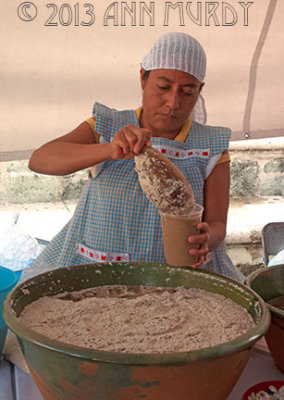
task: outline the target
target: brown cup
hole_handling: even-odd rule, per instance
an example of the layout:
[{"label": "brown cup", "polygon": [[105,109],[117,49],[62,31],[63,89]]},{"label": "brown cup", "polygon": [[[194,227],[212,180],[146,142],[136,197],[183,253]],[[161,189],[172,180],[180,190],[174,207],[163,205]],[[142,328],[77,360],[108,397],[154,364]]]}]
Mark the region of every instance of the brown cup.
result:
[{"label": "brown cup", "polygon": [[198,234],[199,232],[196,227],[199,222],[201,222],[203,210],[203,206],[196,204],[194,209],[188,216],[178,216],[161,212],[162,235],[165,257],[168,264],[179,267],[191,266],[197,261],[197,257],[189,254],[189,250],[197,246],[188,242],[188,236]]}]

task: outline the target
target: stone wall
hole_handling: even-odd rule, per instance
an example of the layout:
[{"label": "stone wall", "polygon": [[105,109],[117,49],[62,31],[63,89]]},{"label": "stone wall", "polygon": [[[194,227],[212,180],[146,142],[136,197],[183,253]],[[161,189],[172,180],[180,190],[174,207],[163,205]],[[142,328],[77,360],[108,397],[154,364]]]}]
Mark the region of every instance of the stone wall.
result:
[{"label": "stone wall", "polygon": [[234,143],[230,151],[231,159],[231,196],[280,196],[284,195],[284,147],[272,148],[247,148],[245,145],[242,149],[237,143]]},{"label": "stone wall", "polygon": [[[245,142],[232,142],[230,150],[231,162],[231,196],[236,197],[251,197],[284,196],[284,138],[278,138],[273,140],[252,140]],[[0,204],[5,205],[10,204],[33,203],[65,201],[75,201],[79,198],[82,188],[88,177],[88,170],[84,170],[64,177],[59,177],[36,174],[29,170],[27,166],[28,162],[27,159],[22,161],[14,161],[0,162]]]},{"label": "stone wall", "polygon": [[27,165],[29,161],[23,160],[25,161],[18,161],[4,162],[0,163],[0,204],[5,205],[11,204],[34,203],[43,203],[67,201],[74,201],[79,198],[82,188],[88,178],[88,171],[84,170],[73,174],[62,177],[58,176],[52,176],[37,174],[29,170]]}]

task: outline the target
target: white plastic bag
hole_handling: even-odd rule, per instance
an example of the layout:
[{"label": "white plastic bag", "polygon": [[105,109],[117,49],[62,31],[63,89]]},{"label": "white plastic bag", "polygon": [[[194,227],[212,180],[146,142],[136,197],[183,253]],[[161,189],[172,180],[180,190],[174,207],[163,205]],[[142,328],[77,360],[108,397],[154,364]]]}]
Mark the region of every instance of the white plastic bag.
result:
[{"label": "white plastic bag", "polygon": [[272,266],[282,264],[284,264],[284,249],[279,252],[269,261],[268,266]]},{"label": "white plastic bag", "polygon": [[14,219],[14,223],[0,235],[0,265],[4,267],[8,268],[14,271],[19,271],[24,269],[28,267],[35,259],[37,255],[38,248],[38,244],[37,240],[21,230],[17,225],[19,215],[17,214]]}]

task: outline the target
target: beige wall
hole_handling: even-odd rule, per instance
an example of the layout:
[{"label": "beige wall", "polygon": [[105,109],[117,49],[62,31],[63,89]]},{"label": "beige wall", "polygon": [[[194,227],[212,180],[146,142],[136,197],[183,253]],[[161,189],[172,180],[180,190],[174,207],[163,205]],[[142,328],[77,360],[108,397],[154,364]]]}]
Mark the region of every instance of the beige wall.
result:
[{"label": "beige wall", "polygon": [[[208,114],[208,123],[229,126],[236,132],[242,132],[244,114],[249,84],[250,67],[270,0],[255,0],[248,10],[248,25],[244,26],[244,10],[238,1],[227,0],[227,20],[222,18],[222,1],[215,2],[218,7],[205,24],[208,2],[202,0],[202,20],[199,26],[191,20],[186,13],[187,2],[163,1],[143,2],[113,2],[89,0],[94,5],[95,22],[90,26],[75,26],[79,22],[88,20],[88,15],[84,15],[86,1],[69,1],[70,8],[73,12],[72,21],[69,26],[61,25],[68,22],[68,7],[63,8],[61,24],[57,13],[52,22],[58,26],[45,26],[53,10],[42,0],[32,0],[37,7],[37,17],[29,22],[21,21],[16,10],[23,0],[0,0],[1,12],[0,41],[0,153],[32,149],[51,139],[69,131],[90,115],[93,103],[98,101],[118,109],[135,107],[140,104],[139,62],[159,34],[175,30],[191,33],[204,45],[208,60],[208,69],[204,91]],[[284,2],[278,1],[266,39],[260,55],[256,78],[256,85],[250,119],[250,130],[281,130],[284,126],[283,100],[284,42]],[[126,11],[124,27],[120,12],[124,4],[132,6],[136,3],[137,11],[135,21]],[[142,22],[139,9],[144,4],[154,11],[151,18],[145,13],[144,26],[138,26]],[[116,6],[118,10],[117,27],[111,17],[103,24],[109,6],[109,17]],[[198,2],[192,2],[192,13],[196,12]],[[64,1],[52,0],[60,9]],[[174,10],[171,5],[179,3],[180,7]],[[31,16],[34,9],[26,9]],[[166,22],[166,9],[170,12]]]}]

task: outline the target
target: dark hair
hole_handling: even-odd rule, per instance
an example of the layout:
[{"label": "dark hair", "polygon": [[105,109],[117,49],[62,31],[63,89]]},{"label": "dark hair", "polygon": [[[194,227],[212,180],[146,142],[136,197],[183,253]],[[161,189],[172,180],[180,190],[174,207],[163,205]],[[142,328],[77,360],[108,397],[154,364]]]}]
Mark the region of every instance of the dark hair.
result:
[{"label": "dark hair", "polygon": [[144,77],[143,75],[143,80],[147,80],[150,74],[151,70],[145,70]]}]

